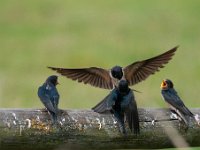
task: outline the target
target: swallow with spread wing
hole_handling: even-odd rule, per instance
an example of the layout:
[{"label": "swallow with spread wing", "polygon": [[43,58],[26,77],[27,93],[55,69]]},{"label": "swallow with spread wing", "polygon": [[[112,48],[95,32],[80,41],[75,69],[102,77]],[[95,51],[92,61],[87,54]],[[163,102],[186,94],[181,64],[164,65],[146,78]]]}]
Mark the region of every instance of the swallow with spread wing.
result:
[{"label": "swallow with spread wing", "polygon": [[56,88],[56,86],[58,83],[58,77],[54,75],[50,76],[49,76],[43,85],[38,88],[38,96],[52,117],[53,121],[53,123],[56,123],[57,121],[58,108],[59,98],[59,94]]},{"label": "swallow with spread wing", "polygon": [[96,87],[107,89],[112,89],[116,86],[118,86],[119,81],[123,79],[127,80],[129,84],[129,86],[131,86],[146,79],[149,75],[153,74],[157,71],[159,71],[159,68],[163,68],[165,64],[166,64],[171,60],[173,55],[174,55],[176,50],[177,50],[178,46],[177,46],[166,52],[152,58],[140,61],[137,61],[125,67],[116,66],[109,70],[104,69],[95,67],[85,68],[73,69],[65,68],[47,67],[49,68],[56,71],[60,74],[69,78],[73,80],[77,80],[78,82],[82,82],[86,84],[89,84]]},{"label": "swallow with spread wing", "polygon": [[184,121],[184,122],[188,127],[189,121],[190,117],[191,118],[195,120],[196,120],[194,115],[185,105],[181,99],[178,95],[175,89],[174,90],[174,85],[172,81],[168,79],[166,79],[162,81],[161,86],[161,92],[162,96],[166,103],[168,103],[172,112],[178,115],[180,119]]},{"label": "swallow with spread wing", "polygon": [[108,96],[107,96],[99,103],[94,107],[92,108],[95,112],[102,113],[109,113],[107,112],[113,113],[116,118],[119,124],[120,132],[126,135],[125,124],[125,117],[128,122],[128,123],[130,130],[136,134],[139,134],[140,130],[139,125],[139,119],[136,101],[135,100],[133,92],[128,86],[128,82],[125,80],[120,80],[119,85],[119,86],[114,88],[110,93]]}]

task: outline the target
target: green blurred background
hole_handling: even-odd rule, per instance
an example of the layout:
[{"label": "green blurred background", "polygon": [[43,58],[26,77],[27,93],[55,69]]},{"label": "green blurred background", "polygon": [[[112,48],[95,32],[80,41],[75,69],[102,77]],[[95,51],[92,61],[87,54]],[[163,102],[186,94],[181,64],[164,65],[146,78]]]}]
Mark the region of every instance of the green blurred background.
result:
[{"label": "green blurred background", "polygon": [[[200,57],[200,1],[196,0],[153,0],[149,1],[145,0],[101,0],[97,1],[89,0],[80,1],[52,0],[22,0],[18,1],[12,0],[0,0],[0,7],[0,107],[32,108],[39,108],[43,107],[37,96],[37,89],[46,79],[48,75],[56,74],[45,67],[52,66],[73,68],[96,66],[106,68],[110,68],[115,65],[125,66],[137,60],[141,60],[152,57],[172,48],[177,45],[181,45],[180,46],[173,60],[162,70],[134,87],[143,93],[135,93],[138,107],[167,107],[160,95],[160,84],[163,78],[169,78],[173,80],[177,91],[188,107],[200,107],[199,97]],[[59,108],[90,108],[107,95],[109,91],[74,82],[64,77],[60,77],[58,89],[61,94]]]}]

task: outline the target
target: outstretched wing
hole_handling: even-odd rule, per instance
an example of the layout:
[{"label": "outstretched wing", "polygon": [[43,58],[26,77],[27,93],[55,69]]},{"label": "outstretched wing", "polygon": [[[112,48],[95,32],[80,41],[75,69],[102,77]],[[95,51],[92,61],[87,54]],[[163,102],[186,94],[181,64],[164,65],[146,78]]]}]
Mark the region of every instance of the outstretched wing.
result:
[{"label": "outstretched wing", "polygon": [[128,120],[128,124],[131,131],[132,132],[136,133],[134,134],[138,134],[140,133],[139,120],[137,105],[135,99],[134,101],[134,97],[132,92],[131,90],[128,96],[129,105],[128,106],[125,113],[126,115],[126,119]]},{"label": "outstretched wing", "polygon": [[126,80],[130,81],[129,82],[129,85],[133,85],[146,79],[149,75],[153,74],[157,71],[159,71],[159,68],[163,68],[165,63],[166,65],[175,53],[176,49],[177,51],[178,45],[170,50],[160,55],[156,56],[152,58],[141,61],[138,61],[133,63],[129,65],[124,68],[123,68],[125,75]]},{"label": "outstretched wing", "polygon": [[117,98],[117,95],[115,89],[109,93],[106,97],[95,106],[91,109],[95,111],[93,112],[104,113],[110,113],[112,109],[113,104],[114,105]]},{"label": "outstretched wing", "polygon": [[113,85],[112,80],[110,76],[109,71],[101,68],[93,67],[88,68],[72,69],[64,68],[48,67],[49,68],[56,71],[57,72],[62,75],[73,80],[77,80],[79,82],[83,82],[85,84],[89,84],[96,87],[107,89],[112,89],[113,87]]}]

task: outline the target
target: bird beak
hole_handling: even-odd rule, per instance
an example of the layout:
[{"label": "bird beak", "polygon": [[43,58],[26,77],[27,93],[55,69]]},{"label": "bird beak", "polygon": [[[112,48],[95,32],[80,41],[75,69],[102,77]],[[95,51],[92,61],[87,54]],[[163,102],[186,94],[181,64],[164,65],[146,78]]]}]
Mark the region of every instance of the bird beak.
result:
[{"label": "bird beak", "polygon": [[163,80],[160,87],[161,89],[165,89],[167,86],[166,82],[164,81],[166,80]]},{"label": "bird beak", "polygon": [[57,80],[56,85],[60,85],[60,84]]}]

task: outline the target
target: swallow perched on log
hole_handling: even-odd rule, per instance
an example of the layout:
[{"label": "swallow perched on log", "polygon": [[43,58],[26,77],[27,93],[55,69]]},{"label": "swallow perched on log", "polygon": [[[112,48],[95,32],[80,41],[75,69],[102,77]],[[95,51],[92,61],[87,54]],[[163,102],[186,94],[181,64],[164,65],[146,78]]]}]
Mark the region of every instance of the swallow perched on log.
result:
[{"label": "swallow perched on log", "polygon": [[113,114],[116,118],[119,124],[120,132],[126,135],[125,124],[125,119],[126,121],[127,119],[130,130],[136,134],[139,134],[140,130],[139,125],[139,119],[136,101],[135,100],[133,92],[128,86],[128,82],[125,80],[120,80],[119,85],[119,86],[114,88],[110,93],[110,94],[106,96],[103,100],[94,107],[91,109],[95,111],[93,112],[102,113],[107,113],[109,112]]},{"label": "swallow perched on log", "polygon": [[59,98],[59,94],[56,88],[56,86],[58,83],[58,76],[54,75],[50,76],[49,76],[43,85],[38,88],[38,96],[52,117],[53,121],[53,123],[56,123],[57,121],[58,108]]},{"label": "swallow perched on log", "polygon": [[171,60],[173,55],[174,55],[176,50],[177,50],[178,46],[177,46],[164,53],[149,59],[144,60],[140,61],[137,61],[125,67],[117,66],[114,67],[108,70],[101,68],[94,67],[86,68],[73,69],[65,68],[47,67],[49,68],[56,71],[56,72],[73,80],[77,80],[78,82],[82,82],[86,84],[89,84],[96,87],[107,89],[112,89],[116,86],[118,86],[119,81],[123,79],[127,80],[129,85],[130,86],[131,86],[146,79],[149,75],[153,74],[157,71],[159,71],[159,68],[163,68],[165,64],[166,64]]},{"label": "swallow perched on log", "polygon": [[194,115],[185,105],[174,88],[174,85],[172,81],[168,79],[166,79],[162,81],[161,86],[161,92],[162,96],[166,103],[168,103],[172,112],[178,115],[180,119],[184,121],[184,122],[188,127],[189,123],[189,119],[191,118],[195,120],[196,121],[197,121]]}]

